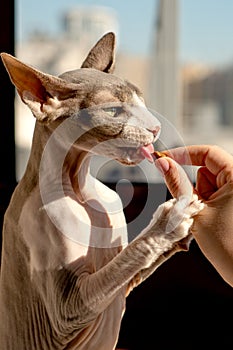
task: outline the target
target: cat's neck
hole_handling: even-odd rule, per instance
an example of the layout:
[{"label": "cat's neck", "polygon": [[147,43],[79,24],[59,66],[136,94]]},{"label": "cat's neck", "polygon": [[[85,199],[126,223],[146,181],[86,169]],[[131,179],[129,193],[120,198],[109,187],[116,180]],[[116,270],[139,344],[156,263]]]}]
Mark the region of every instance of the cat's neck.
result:
[{"label": "cat's neck", "polygon": [[36,185],[43,186],[43,191],[47,191],[49,193],[57,193],[58,197],[60,192],[65,193],[69,193],[70,196],[74,191],[81,200],[80,192],[84,187],[89,175],[89,168],[90,156],[88,156],[88,152],[81,150],[72,144],[75,140],[73,135],[68,135],[71,137],[67,137],[68,130],[67,129],[67,125],[62,126],[62,124],[58,125],[56,129],[51,130],[50,126],[48,125],[41,124],[37,122],[35,127],[31,152],[25,174],[22,180],[23,181],[30,179],[33,187]]}]

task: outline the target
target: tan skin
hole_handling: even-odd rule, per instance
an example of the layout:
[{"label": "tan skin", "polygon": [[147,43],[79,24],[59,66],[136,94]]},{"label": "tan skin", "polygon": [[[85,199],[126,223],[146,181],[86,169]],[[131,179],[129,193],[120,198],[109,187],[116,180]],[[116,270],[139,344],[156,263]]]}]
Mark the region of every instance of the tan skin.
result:
[{"label": "tan skin", "polygon": [[200,167],[197,173],[196,184],[194,191],[205,204],[205,208],[195,218],[192,230],[193,235],[202,252],[211,263],[226,282],[233,287],[233,156],[217,146],[205,145],[192,145],[192,146],[176,148],[164,152],[168,157],[159,158],[155,162],[162,172],[166,183],[172,195],[175,197],[179,190],[179,175],[174,163],[169,157],[172,158],[182,165],[195,165]]}]

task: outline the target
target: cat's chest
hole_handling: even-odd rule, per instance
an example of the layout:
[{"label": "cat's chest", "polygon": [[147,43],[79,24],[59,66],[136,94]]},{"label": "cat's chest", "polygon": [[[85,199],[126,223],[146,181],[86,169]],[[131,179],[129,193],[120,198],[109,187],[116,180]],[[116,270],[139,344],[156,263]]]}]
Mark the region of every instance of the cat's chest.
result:
[{"label": "cat's chest", "polygon": [[89,247],[98,248],[113,248],[121,246],[126,246],[128,242],[127,229],[126,223],[121,201],[117,194],[103,185],[98,185],[101,187],[95,186],[95,191],[90,191],[90,186],[85,200],[80,202],[69,196],[62,197],[45,205],[44,208],[55,226],[63,235],[65,244],[67,251],[67,263],[74,261],[79,257],[87,254]]}]

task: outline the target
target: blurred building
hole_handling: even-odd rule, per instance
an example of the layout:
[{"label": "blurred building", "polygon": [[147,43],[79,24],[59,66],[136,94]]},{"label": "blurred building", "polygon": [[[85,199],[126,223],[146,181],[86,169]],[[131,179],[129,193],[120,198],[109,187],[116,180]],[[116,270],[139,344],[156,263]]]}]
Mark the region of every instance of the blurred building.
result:
[{"label": "blurred building", "polygon": [[64,15],[62,20],[63,24],[63,32],[65,37],[76,43],[76,45],[81,46],[85,43],[89,48],[105,33],[114,29],[114,33],[118,31],[118,24],[117,15],[112,8],[92,6],[78,6],[78,7],[66,12]]},{"label": "blurred building", "polygon": [[190,129],[198,128],[199,123],[198,119],[198,114],[200,110],[201,100],[201,96],[202,94],[199,83],[211,74],[212,70],[208,66],[198,63],[194,64],[187,64],[183,66],[181,70],[182,90],[182,123],[183,127],[186,131]]},{"label": "blurred building", "polygon": [[215,121],[220,125],[225,126],[233,126],[233,66],[219,70],[215,70],[204,67],[191,66],[189,70],[190,73],[196,69],[196,75],[194,76],[190,75],[188,79],[184,69],[183,85],[184,91],[184,107],[183,114],[189,117],[190,126],[193,126],[196,122],[195,115],[198,115],[197,110],[205,109],[207,105],[215,105],[216,111],[219,119]]},{"label": "blurred building", "polygon": [[111,8],[99,6],[82,6],[80,5],[69,10],[63,14],[60,20],[60,34],[51,37],[48,33],[42,30],[32,32],[28,40],[17,44],[17,56],[21,59],[51,74],[57,75],[68,70],[75,69],[81,65],[82,61],[89,50],[100,38],[101,36],[110,31],[114,31],[118,37],[118,22],[116,12]]},{"label": "blurred building", "polygon": [[183,111],[182,111],[184,131],[184,137],[187,143],[211,143],[219,145],[223,147],[230,152],[233,153],[233,102],[232,98],[233,94],[233,66],[222,67],[221,69],[215,69],[198,64],[186,65],[182,70],[183,104]]}]

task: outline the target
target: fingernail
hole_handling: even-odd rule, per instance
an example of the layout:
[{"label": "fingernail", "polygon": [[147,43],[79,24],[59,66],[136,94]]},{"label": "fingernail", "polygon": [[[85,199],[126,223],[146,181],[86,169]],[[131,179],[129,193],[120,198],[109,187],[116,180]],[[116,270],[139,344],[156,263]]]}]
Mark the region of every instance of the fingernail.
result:
[{"label": "fingernail", "polygon": [[155,162],[155,164],[158,170],[164,175],[166,174],[170,167],[170,165],[166,158],[162,158],[164,157],[157,159]]}]

